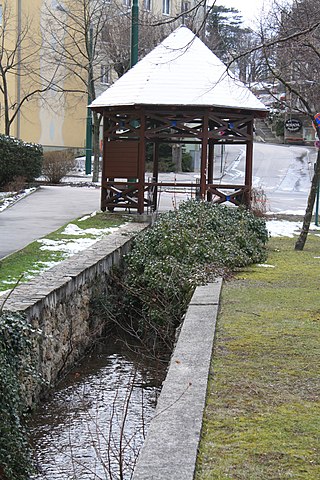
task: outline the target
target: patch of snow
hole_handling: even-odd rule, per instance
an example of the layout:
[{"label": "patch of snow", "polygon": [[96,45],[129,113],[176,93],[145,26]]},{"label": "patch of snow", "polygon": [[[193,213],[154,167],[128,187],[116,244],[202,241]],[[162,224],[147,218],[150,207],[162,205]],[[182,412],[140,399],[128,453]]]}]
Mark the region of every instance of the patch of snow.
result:
[{"label": "patch of snow", "polygon": [[37,242],[42,243],[41,250],[55,251],[64,252],[68,254],[68,255],[72,255],[84,250],[90,247],[101,238],[78,238],[80,239],[66,241],[62,240],[54,241],[56,240],[42,239]]},{"label": "patch of snow", "polygon": [[275,267],[274,265],[266,264],[257,264],[256,266],[260,267],[269,268],[275,268]]},{"label": "patch of snow", "polygon": [[284,220],[271,220],[266,222],[267,229],[271,237],[284,236],[288,237],[292,237],[296,234],[298,234],[301,228],[302,224],[302,222],[295,222]]},{"label": "patch of snow", "polygon": [[272,211],[265,213],[268,215],[274,215],[275,213],[278,214],[289,215],[304,216],[305,214],[305,210],[277,210],[276,212],[272,212]]},{"label": "patch of snow", "polygon": [[22,199],[27,196],[31,193],[35,191],[36,189],[34,186],[33,188],[29,188],[19,192],[5,192],[1,193],[0,198],[1,202],[0,207],[0,212],[1,212],[15,203],[21,199]]},{"label": "patch of snow", "polygon": [[78,220],[80,222],[88,219],[92,217],[96,216],[97,212],[98,211],[95,211],[93,212],[89,215],[87,215],[83,217]]},{"label": "patch of snow", "polygon": [[95,228],[82,229],[76,225],[71,223],[66,226],[66,227],[62,233],[62,234],[67,235],[76,235],[78,236],[90,234],[90,235],[101,236],[107,233],[111,233],[116,231],[120,227],[111,227],[99,229]]}]

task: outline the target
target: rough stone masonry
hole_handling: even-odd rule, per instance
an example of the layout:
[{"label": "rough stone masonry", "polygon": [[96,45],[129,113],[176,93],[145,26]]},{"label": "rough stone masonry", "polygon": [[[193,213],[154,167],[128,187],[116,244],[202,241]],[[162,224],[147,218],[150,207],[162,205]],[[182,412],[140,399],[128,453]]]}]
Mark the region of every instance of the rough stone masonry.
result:
[{"label": "rough stone masonry", "polygon": [[66,369],[72,365],[101,333],[103,326],[91,312],[90,303],[94,296],[106,293],[108,275],[112,267],[118,264],[123,255],[129,251],[134,237],[145,228],[147,224],[137,223],[129,223],[119,228],[117,232],[111,234],[84,251],[67,259],[49,270],[16,288],[5,303],[5,310],[22,313],[36,328],[40,328],[42,332],[41,340],[35,347],[37,359],[37,368],[45,383],[41,387],[34,382],[29,382],[26,391],[27,400],[30,405],[36,402],[43,391],[54,384],[58,376]]}]

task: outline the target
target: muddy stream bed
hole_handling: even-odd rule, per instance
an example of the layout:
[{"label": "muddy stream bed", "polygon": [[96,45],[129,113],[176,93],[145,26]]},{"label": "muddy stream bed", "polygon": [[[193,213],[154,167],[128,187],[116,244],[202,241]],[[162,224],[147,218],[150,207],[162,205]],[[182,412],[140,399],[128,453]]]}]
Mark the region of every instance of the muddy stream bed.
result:
[{"label": "muddy stream bed", "polygon": [[68,375],[56,388],[45,402],[37,408],[29,424],[36,463],[39,473],[33,476],[32,480],[99,480],[130,479],[140,449],[155,408],[161,385],[165,375],[165,368],[150,362],[142,362],[140,356],[132,353],[129,349],[116,342],[109,342],[109,346],[101,345],[75,368]]}]

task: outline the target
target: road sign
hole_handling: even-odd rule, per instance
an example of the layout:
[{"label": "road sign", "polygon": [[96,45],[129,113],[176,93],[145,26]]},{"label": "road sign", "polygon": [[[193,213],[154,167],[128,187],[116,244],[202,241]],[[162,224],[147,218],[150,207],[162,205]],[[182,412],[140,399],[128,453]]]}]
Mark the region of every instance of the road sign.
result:
[{"label": "road sign", "polygon": [[320,126],[320,113],[317,113],[314,117],[314,122],[319,128]]}]

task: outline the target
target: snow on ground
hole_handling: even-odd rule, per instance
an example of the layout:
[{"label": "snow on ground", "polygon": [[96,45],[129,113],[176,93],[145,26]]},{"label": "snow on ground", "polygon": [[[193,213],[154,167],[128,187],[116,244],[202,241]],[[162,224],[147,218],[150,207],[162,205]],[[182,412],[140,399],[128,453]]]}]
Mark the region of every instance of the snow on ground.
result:
[{"label": "snow on ground", "polygon": [[[277,237],[281,236],[292,237],[295,235],[299,235],[300,231],[302,227],[302,220],[301,222],[285,220],[270,220],[266,222],[267,229],[271,237]],[[310,230],[314,231],[315,230],[320,230],[320,227],[312,223],[310,226]],[[315,235],[320,236],[319,233]]]},{"label": "snow on ground", "polygon": [[281,236],[292,237],[296,234],[299,234],[302,224],[302,222],[291,221],[285,220],[270,220],[266,222],[267,229],[271,237],[277,237]]},{"label": "snow on ground", "polygon": [[291,215],[304,217],[305,213],[305,209],[303,210],[281,210],[274,212],[270,211],[266,212],[267,217],[268,216],[271,216],[275,214],[280,215],[278,214],[285,215]]},{"label": "snow on ground", "polygon": [[111,227],[99,229],[95,228],[91,228],[83,229],[74,224],[70,223],[72,224],[68,224],[62,233],[64,235],[74,235],[78,236],[90,234],[89,235],[101,236],[108,233],[112,233],[116,231],[119,227]]},{"label": "snow on ground", "polygon": [[259,267],[268,268],[275,268],[275,266],[270,264],[258,264],[255,266]]},{"label": "snow on ground", "polygon": [[64,240],[57,240],[41,239],[37,241],[43,245],[39,248],[42,250],[53,251],[57,251],[61,253],[65,253],[67,257],[73,255],[90,247],[101,238],[81,238],[77,239],[73,239],[68,241]]}]

